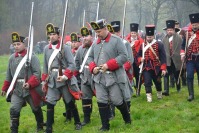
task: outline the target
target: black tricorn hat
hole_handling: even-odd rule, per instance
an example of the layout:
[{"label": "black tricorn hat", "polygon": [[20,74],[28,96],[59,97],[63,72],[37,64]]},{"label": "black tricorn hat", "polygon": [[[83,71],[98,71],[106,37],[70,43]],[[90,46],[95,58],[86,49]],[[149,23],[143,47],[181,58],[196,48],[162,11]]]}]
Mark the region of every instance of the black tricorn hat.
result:
[{"label": "black tricorn hat", "polygon": [[167,20],[166,23],[166,29],[170,28],[174,29],[175,27],[175,25],[176,21],[174,20]]},{"label": "black tricorn hat", "polygon": [[105,19],[101,19],[95,22],[92,22],[90,23],[93,30],[98,30],[103,28],[107,26],[107,21],[106,23]]},{"label": "black tricorn hat", "polygon": [[82,27],[80,30],[82,36],[85,36],[92,35],[92,31],[90,30],[86,27]]},{"label": "black tricorn hat", "polygon": [[133,32],[138,32],[138,30],[139,24],[135,23],[131,23],[130,26],[130,31],[132,32],[135,31]]},{"label": "black tricorn hat", "polygon": [[195,14],[190,14],[189,16],[191,24],[192,23],[199,23],[199,13],[193,13]]},{"label": "black tricorn hat", "polygon": [[113,27],[114,32],[119,32],[120,30],[120,21],[112,21],[111,23],[112,29]]},{"label": "black tricorn hat", "polygon": [[74,32],[70,34],[71,42],[80,42],[80,38],[77,34],[77,33]]},{"label": "black tricorn hat", "polygon": [[54,26],[52,23],[48,23],[46,26],[46,34],[49,35],[51,33],[55,33],[59,35],[60,31],[60,29],[59,28]]},{"label": "black tricorn hat", "polygon": [[14,32],[11,34],[12,40],[13,43],[18,42],[23,42],[24,44],[25,39],[26,38],[22,36],[18,36],[20,35],[16,32]]},{"label": "black tricorn hat", "polygon": [[155,29],[155,25],[146,25],[145,28],[146,32],[146,36],[154,36]]},{"label": "black tricorn hat", "polygon": [[114,30],[110,24],[107,24],[108,31],[111,33],[114,33]]}]

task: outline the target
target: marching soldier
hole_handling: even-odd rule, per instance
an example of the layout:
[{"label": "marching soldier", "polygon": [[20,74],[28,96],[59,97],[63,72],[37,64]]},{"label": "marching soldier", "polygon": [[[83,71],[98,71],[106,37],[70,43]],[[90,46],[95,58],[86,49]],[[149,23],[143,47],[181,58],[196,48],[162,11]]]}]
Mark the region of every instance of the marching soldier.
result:
[{"label": "marching soldier", "polygon": [[[131,86],[133,83],[133,61],[134,63],[133,53],[129,42],[123,39],[123,44],[124,42],[127,51],[127,55],[128,59],[125,63],[124,65],[123,65],[129,80],[131,85],[129,87],[129,91],[127,90],[129,97],[130,98],[126,99],[127,104],[130,111],[130,105],[132,104],[130,104],[132,92],[133,90],[132,91],[132,86]],[[115,21],[111,22],[111,23],[113,30],[114,34],[118,36],[119,37],[121,37],[120,28],[120,21]]]},{"label": "marching soldier", "polygon": [[[11,102],[10,113],[10,128],[12,133],[18,133],[18,129],[19,123],[20,113],[22,108],[26,102],[30,105],[31,108],[33,113],[34,113],[37,124],[37,131],[39,131],[43,130],[43,114],[40,105],[42,99],[38,92],[36,89],[37,87],[37,90],[41,89],[41,85],[39,89],[40,82],[40,78],[41,74],[40,65],[39,59],[37,58],[35,54],[32,54],[30,65],[30,66],[27,72],[25,70],[25,62],[24,64],[22,60],[24,60],[27,56],[27,51],[26,46],[24,42],[25,41],[25,37],[19,36],[18,33],[14,32],[12,34],[12,40],[15,51],[10,57],[6,76],[6,80],[4,82],[2,89],[1,95],[4,96],[8,90],[10,85],[11,85],[11,82],[15,82],[15,84],[11,93],[11,98],[9,102]],[[24,66],[20,69],[22,70],[16,71],[16,70],[20,65]],[[26,74],[28,74],[28,78],[27,83],[24,78]],[[18,76],[17,77],[16,81],[12,81],[14,76]]]},{"label": "marching soldier", "polygon": [[81,30],[81,34],[83,38],[83,45],[80,46],[77,52],[75,60],[76,65],[76,69],[79,71],[80,70],[83,72],[80,72],[81,83],[82,99],[82,104],[84,116],[84,119],[82,123],[82,126],[84,126],[89,123],[90,123],[90,118],[92,111],[92,103],[93,91],[94,91],[91,85],[92,77],[92,75],[90,71],[89,72],[89,67],[87,61],[84,66],[84,64],[82,64],[85,59],[86,61],[85,57],[89,49],[92,44],[93,40],[92,35],[92,31],[85,27],[82,27]]},{"label": "marching soldier", "polygon": [[166,23],[166,29],[167,35],[164,37],[162,42],[163,42],[166,53],[167,67],[167,71],[168,71],[164,78],[164,90],[163,95],[168,96],[169,96],[169,75],[174,74],[177,90],[179,92],[181,88],[181,84],[179,83],[178,82],[177,84],[180,71],[181,65],[180,51],[181,49],[182,39],[179,35],[175,33],[175,20],[167,20]]},{"label": "marching soldier", "polygon": [[181,55],[180,53],[182,62],[186,61],[187,77],[187,84],[188,88],[189,96],[187,100],[190,101],[194,100],[194,90],[193,83],[194,75],[194,71],[195,69],[197,73],[199,76],[199,13],[193,13],[195,14],[190,14],[189,16],[191,24],[189,27],[188,32],[188,38],[184,39],[182,44]]},{"label": "marching soldier", "polygon": [[166,73],[166,55],[164,47],[164,45],[160,42],[154,39],[154,35],[155,25],[146,25],[146,39],[144,43],[140,48],[140,49],[138,53],[138,61],[143,67],[139,68],[143,71],[142,72],[144,79],[144,84],[146,92],[147,98],[147,102],[152,102],[152,87],[151,89],[152,83],[152,79],[154,83],[157,91],[157,97],[158,99],[162,99],[162,94],[161,79],[161,75],[165,75]]},{"label": "marching soldier", "polygon": [[[139,24],[135,23],[131,23],[130,26],[130,31],[131,31],[129,35],[128,35],[126,39],[129,41],[133,52],[134,61],[133,64],[133,68],[134,76],[136,80],[136,82],[135,86],[136,90],[138,89],[139,75],[139,64],[137,58],[138,58],[137,55],[138,51],[139,51],[141,44],[142,46],[143,40],[138,34],[138,30]],[[139,89],[141,86],[141,82],[139,85]]]},{"label": "marching soldier", "polygon": [[[59,35],[60,31],[58,27],[55,27],[51,24],[47,24],[46,28],[47,30],[47,34],[49,35],[50,39],[50,44],[45,47],[44,52],[44,64],[42,77],[43,85],[43,90],[46,91],[47,111],[47,124],[46,131],[47,133],[51,133],[52,131],[52,125],[54,122],[54,107],[59,99],[62,97],[67,105],[68,108],[72,110],[74,118],[75,130],[80,130],[81,129],[81,125],[79,116],[77,108],[74,101],[74,94],[71,89],[70,85],[71,85],[75,82],[73,79],[73,71],[75,68],[74,58],[71,52],[71,48],[70,47],[66,45],[60,46],[60,37]],[[55,56],[53,55],[57,53],[54,53],[61,47],[63,48],[62,55],[58,54]],[[58,69],[61,64],[63,75],[63,76],[59,75],[60,72],[58,70],[60,69]],[[46,82],[47,84],[44,83]]]},{"label": "marching soldier", "polygon": [[76,53],[78,49],[81,44],[80,38],[81,40],[80,36],[77,35],[77,33],[74,33],[74,32],[70,34],[71,42],[71,47],[73,56],[75,57]]},{"label": "marching soldier", "polygon": [[126,124],[131,123],[130,114],[127,107],[123,93],[124,90],[127,89],[125,84],[127,81],[127,77],[125,71],[123,67],[124,64],[127,60],[127,53],[125,47],[123,47],[124,44],[120,38],[108,32],[108,30],[106,26],[107,25],[106,20],[102,19],[95,22],[91,22],[91,26],[95,31],[98,38],[96,39],[92,45],[90,53],[88,59],[90,72],[94,75],[93,77],[95,89],[96,89],[96,94],[102,126],[100,129],[101,131],[105,131],[109,130],[110,126],[108,116],[109,108],[108,106],[109,98],[113,104],[119,109],[123,117],[123,119]]}]

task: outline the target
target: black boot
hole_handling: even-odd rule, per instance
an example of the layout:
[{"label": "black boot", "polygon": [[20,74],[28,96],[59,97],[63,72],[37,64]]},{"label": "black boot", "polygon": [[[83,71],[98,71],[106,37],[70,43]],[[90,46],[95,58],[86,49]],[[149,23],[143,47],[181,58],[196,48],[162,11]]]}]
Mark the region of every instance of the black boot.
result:
[{"label": "black boot", "polygon": [[75,128],[75,130],[81,130],[82,128],[82,126],[80,120],[79,114],[76,106],[74,102],[75,101],[72,101],[67,104],[69,105],[67,105],[72,112],[73,113]]},{"label": "black boot", "polygon": [[52,129],[53,131],[52,126],[54,122],[54,105],[53,105],[49,103],[47,105],[47,116],[46,129],[45,133],[52,133]]},{"label": "black boot", "polygon": [[166,76],[164,78],[164,93],[163,91],[162,95],[169,96],[169,78],[170,77]]},{"label": "black boot", "polygon": [[43,115],[41,107],[39,107],[37,111],[33,111],[33,113],[34,113],[37,124],[37,132],[44,130],[43,129],[44,122],[43,121]]},{"label": "black boot", "polygon": [[111,120],[115,117],[115,107],[111,102],[109,105],[109,117],[108,115],[110,121]]},{"label": "black boot", "polygon": [[102,126],[100,129],[100,131],[108,131],[110,128],[109,120],[108,116],[109,108],[108,104],[100,103],[98,103],[99,112],[101,120]]},{"label": "black boot", "polygon": [[19,120],[20,114],[20,113],[15,111],[14,109],[10,109],[10,121],[11,119],[10,124],[11,133],[18,133]]},{"label": "black boot", "polygon": [[179,80],[179,85],[176,81],[177,92],[180,92],[181,88],[181,82]]},{"label": "black boot", "polygon": [[188,86],[189,96],[187,100],[190,101],[194,100],[194,95],[193,82],[188,82],[187,84]]},{"label": "black boot", "polygon": [[82,126],[84,126],[89,123],[90,123],[90,118],[92,110],[92,100],[90,99],[82,99],[82,103],[84,116],[84,121],[82,122]]},{"label": "black boot", "polygon": [[124,102],[123,101],[122,105],[116,106],[120,111],[122,115],[123,119],[125,122],[125,124],[131,124],[131,120],[129,111],[126,103]]},{"label": "black boot", "polygon": [[130,113],[131,101],[127,101],[126,103],[128,108],[129,113]]},{"label": "black boot", "polygon": [[[170,87],[173,87],[171,88],[175,87],[175,79],[174,74],[170,74],[168,77],[168,80],[170,75]],[[168,85],[168,87],[169,87],[169,86]]]},{"label": "black boot", "polygon": [[71,122],[72,117],[72,113],[70,107],[69,109],[68,104],[66,104],[65,100],[63,100],[65,105],[66,112],[64,113],[63,114],[64,117],[66,117],[65,123],[66,121],[66,123]]}]

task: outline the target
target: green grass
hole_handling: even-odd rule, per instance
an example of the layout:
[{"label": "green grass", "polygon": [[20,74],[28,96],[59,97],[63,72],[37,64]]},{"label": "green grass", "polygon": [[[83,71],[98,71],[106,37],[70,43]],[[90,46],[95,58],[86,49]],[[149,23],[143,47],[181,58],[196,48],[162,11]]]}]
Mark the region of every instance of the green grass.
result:
[{"label": "green grass", "polygon": [[[133,96],[131,103],[131,117],[134,122],[130,125],[125,125],[122,119],[121,115],[117,109],[116,112],[116,116],[110,123],[111,125],[109,133],[130,133],[134,132],[141,133],[158,133],[162,132],[171,133],[199,133],[198,123],[199,119],[199,88],[197,84],[197,78],[195,78],[195,100],[191,102],[187,102],[188,92],[186,87],[182,87],[182,91],[178,94],[175,88],[170,88],[170,97],[165,97],[161,100],[157,100],[155,88],[153,88],[153,103],[147,103],[145,94],[144,87],[142,87],[141,96],[137,97]],[[96,98],[94,97],[94,102],[93,112],[91,118],[91,123],[83,128],[81,131],[74,131],[74,120],[70,123],[65,123],[64,121],[65,119],[62,114],[65,110],[65,108],[62,99],[58,102],[55,108],[55,124],[53,125],[55,133],[71,133],[75,132],[92,133],[96,133],[101,126],[98,110],[96,102]],[[29,105],[22,109],[21,113],[19,131],[21,133],[31,133],[35,132],[36,127],[36,123],[33,115],[29,106]],[[6,133],[10,132],[9,129],[10,120],[9,111],[9,106],[10,104],[5,101],[5,97],[0,97],[0,101],[1,105],[0,110],[0,133]],[[1,88],[6,75],[7,63],[10,56],[4,56],[0,56],[0,63],[1,61],[0,70],[0,85]],[[81,105],[81,101],[76,101],[79,111],[81,122],[83,119],[83,115]],[[44,116],[46,121],[46,106],[42,107]],[[43,55],[38,55],[42,65],[43,63]]]}]

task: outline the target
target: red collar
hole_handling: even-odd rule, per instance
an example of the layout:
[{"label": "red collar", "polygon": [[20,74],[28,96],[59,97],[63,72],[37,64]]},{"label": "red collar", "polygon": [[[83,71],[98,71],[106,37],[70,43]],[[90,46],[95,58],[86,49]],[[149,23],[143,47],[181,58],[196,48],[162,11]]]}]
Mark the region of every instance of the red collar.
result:
[{"label": "red collar", "polygon": [[[110,31],[105,39],[105,42],[109,42],[111,35]],[[98,44],[102,41],[100,40],[102,39],[98,38],[97,43]]]},{"label": "red collar", "polygon": [[19,52],[15,52],[15,57],[18,57],[20,55],[18,54],[22,54],[20,56],[24,57],[26,55],[27,51],[25,48],[23,51],[22,49],[22,51],[18,53]]},{"label": "red collar", "polygon": [[[59,49],[60,45],[60,41],[58,41],[58,45],[57,43],[56,49]],[[52,44],[50,43],[49,45],[49,49],[52,49]]]}]

